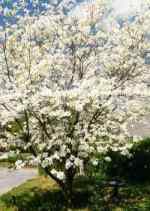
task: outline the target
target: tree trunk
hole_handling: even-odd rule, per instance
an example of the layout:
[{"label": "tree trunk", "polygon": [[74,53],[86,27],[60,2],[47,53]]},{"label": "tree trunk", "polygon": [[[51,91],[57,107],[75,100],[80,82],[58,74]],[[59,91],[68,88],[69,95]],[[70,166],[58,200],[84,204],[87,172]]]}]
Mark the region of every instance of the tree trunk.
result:
[{"label": "tree trunk", "polygon": [[73,205],[73,182],[75,174],[75,170],[72,169],[71,171],[71,169],[65,172],[66,177],[66,181],[65,182],[64,187],[63,189],[66,202],[67,209],[68,211],[70,207],[71,209]]},{"label": "tree trunk", "polygon": [[71,179],[67,181],[66,181],[63,191],[64,191],[64,195],[66,203],[66,207],[69,208],[71,208],[73,204],[73,180]]}]

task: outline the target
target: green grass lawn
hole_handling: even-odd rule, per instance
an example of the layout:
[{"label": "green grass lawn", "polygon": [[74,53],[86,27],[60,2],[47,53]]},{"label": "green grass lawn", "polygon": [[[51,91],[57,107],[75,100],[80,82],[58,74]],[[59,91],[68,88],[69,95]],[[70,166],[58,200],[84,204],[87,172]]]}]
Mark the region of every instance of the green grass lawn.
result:
[{"label": "green grass lawn", "polygon": [[[120,189],[118,197],[118,201],[113,201],[111,197],[112,193],[112,188],[107,188],[109,187],[102,188],[102,185],[98,182],[89,181],[85,179],[76,180],[75,184],[75,190],[73,206],[74,208],[69,210],[78,211],[139,211],[150,211],[150,183],[144,184],[131,184],[127,186]],[[64,210],[64,199],[63,195],[61,191],[54,181],[43,176],[36,177],[38,178],[30,180],[16,188],[14,188],[10,191],[0,197],[0,211],[60,211]]]},{"label": "green grass lawn", "polygon": [[[59,211],[63,210],[64,204],[63,195],[60,189],[54,181],[43,176],[40,176],[36,178],[31,180],[30,180],[16,188],[13,188],[12,190],[5,194],[0,197],[0,211],[54,211]],[[76,208],[78,209],[73,209],[74,211],[79,210],[87,211],[89,209]]]}]

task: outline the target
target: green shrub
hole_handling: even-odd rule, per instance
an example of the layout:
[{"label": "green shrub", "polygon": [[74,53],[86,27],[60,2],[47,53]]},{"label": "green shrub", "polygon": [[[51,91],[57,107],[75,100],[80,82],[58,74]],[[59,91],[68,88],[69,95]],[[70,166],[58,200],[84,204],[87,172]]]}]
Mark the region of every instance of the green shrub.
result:
[{"label": "green shrub", "polygon": [[112,162],[108,163],[105,168],[106,173],[111,177],[119,177],[127,179],[134,181],[136,180],[140,181],[149,180],[150,178],[150,138],[147,138],[143,140],[133,145],[133,146],[130,151],[130,153],[133,155],[129,158],[125,156],[123,155],[122,155],[118,152],[114,152],[110,151],[108,152],[108,156],[110,156],[112,160]]},{"label": "green shrub", "polygon": [[104,172],[105,170],[105,173],[109,176],[107,177],[114,178],[119,178],[123,177],[124,178],[128,176],[128,168],[130,164],[130,159],[126,156],[123,155],[119,152],[109,151],[107,155],[108,156],[111,158],[111,162],[107,162],[105,165]]},{"label": "green shrub", "polygon": [[132,155],[133,155],[131,159],[130,160],[129,171],[131,176],[136,179],[141,180],[146,180],[150,179],[150,138],[146,138],[146,139],[135,145],[133,147],[131,150]]}]

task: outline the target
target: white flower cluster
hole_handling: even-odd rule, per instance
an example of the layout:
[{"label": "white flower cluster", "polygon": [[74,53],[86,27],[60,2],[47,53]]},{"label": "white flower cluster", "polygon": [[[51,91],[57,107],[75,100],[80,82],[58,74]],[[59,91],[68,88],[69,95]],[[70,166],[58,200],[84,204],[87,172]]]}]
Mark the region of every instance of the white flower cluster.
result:
[{"label": "white flower cluster", "polygon": [[22,160],[18,160],[15,162],[15,166],[17,170],[23,168],[26,164],[27,163],[22,161]]}]

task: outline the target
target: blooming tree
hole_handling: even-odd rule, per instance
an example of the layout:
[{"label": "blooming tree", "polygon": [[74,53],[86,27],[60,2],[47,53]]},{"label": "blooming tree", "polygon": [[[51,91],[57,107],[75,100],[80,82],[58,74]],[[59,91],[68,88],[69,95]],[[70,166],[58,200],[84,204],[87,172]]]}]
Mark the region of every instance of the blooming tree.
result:
[{"label": "blooming tree", "polygon": [[[135,119],[138,115],[143,113],[143,106],[135,96],[133,99],[133,94],[137,93],[142,88],[145,92],[147,88],[144,83],[140,83],[148,74],[148,68],[145,62],[144,54],[149,47],[145,37],[146,29],[145,24],[146,18],[138,17],[134,23],[125,26],[121,28],[115,26],[112,30],[112,36],[107,30],[99,29],[94,33],[89,33],[82,28],[79,20],[67,17],[61,14],[50,15],[47,13],[38,17],[28,17],[21,19],[17,26],[9,29],[5,31],[0,50],[1,56],[1,71],[0,120],[4,135],[1,139],[1,146],[4,142],[9,146],[15,143],[18,154],[22,150],[32,153],[32,158],[28,162],[36,162],[41,165],[45,172],[59,184],[63,189],[68,197],[71,195],[73,180],[76,174],[85,172],[87,163],[93,158],[96,152],[104,154],[110,149],[115,151],[119,151],[126,155],[130,156],[128,149],[132,146],[127,140],[128,135],[127,126],[128,120]],[[22,166],[25,164],[17,160],[17,166]],[[110,160],[107,156],[105,160]]]}]

